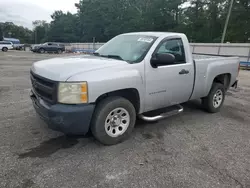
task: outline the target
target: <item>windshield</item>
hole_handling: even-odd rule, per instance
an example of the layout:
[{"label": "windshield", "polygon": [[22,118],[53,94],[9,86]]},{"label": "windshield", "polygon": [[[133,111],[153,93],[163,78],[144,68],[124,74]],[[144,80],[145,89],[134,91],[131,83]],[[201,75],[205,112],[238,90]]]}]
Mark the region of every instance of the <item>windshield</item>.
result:
[{"label": "windshield", "polygon": [[139,62],[144,58],[150,48],[157,38],[157,37],[152,36],[138,35],[121,35],[112,39],[96,51],[95,55],[101,56],[109,58],[114,58],[126,61],[130,63],[134,63]]}]

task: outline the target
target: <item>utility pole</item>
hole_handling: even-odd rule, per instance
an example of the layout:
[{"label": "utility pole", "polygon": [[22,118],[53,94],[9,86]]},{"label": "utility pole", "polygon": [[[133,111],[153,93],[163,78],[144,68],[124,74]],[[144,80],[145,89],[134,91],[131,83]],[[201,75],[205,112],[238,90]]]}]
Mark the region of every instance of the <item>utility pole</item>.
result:
[{"label": "utility pole", "polygon": [[228,26],[229,21],[231,14],[234,1],[235,0],[231,0],[229,9],[225,24],[222,37],[221,42],[222,43],[224,43],[225,38]]},{"label": "utility pole", "polygon": [[95,52],[95,39],[97,38],[93,37],[93,49]]},{"label": "utility pole", "polygon": [[35,36],[35,44],[37,44],[37,29],[35,27],[35,34],[34,32]]}]

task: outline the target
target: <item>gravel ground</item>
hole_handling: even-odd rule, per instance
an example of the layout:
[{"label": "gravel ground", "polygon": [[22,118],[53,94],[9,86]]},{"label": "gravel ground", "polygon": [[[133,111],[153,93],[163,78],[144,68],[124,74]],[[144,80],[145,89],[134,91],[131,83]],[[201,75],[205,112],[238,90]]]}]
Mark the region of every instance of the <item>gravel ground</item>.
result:
[{"label": "gravel ground", "polygon": [[35,114],[29,97],[30,82],[29,77],[29,70],[33,61],[54,57],[56,55],[47,55],[33,54],[29,52],[9,52],[0,54],[0,166],[0,187],[31,188],[66,188],[123,187],[158,187],[169,188],[188,187],[192,188],[231,187],[250,187],[250,71],[241,71],[239,88],[230,90],[227,95],[226,103],[219,114],[209,114],[201,110],[200,101],[192,101],[184,104],[185,113],[154,123],[146,123],[138,121],[135,129],[130,139],[121,144],[108,147],[103,146],[91,137],[80,137],[66,138],[62,134],[49,130],[46,126]]}]

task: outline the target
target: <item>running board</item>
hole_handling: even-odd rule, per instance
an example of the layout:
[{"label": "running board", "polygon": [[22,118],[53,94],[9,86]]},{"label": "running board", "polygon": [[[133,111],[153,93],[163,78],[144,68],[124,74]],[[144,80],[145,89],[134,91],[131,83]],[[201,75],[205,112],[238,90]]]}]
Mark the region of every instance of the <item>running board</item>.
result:
[{"label": "running board", "polygon": [[160,114],[161,115],[154,116],[152,117],[146,116],[142,114],[139,115],[139,118],[145,121],[152,122],[167,118],[168,117],[176,115],[183,112],[184,109],[183,108],[181,105],[176,105],[177,109],[164,113]]}]

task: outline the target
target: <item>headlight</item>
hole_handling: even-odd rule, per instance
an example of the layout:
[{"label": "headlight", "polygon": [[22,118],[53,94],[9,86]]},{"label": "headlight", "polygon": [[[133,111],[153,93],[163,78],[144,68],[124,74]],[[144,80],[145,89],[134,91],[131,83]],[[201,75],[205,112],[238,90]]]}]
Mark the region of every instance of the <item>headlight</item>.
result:
[{"label": "headlight", "polygon": [[88,101],[88,95],[87,86],[87,82],[83,82],[79,83],[59,83],[58,92],[58,101],[59,103],[70,104],[76,104],[87,103]]}]

